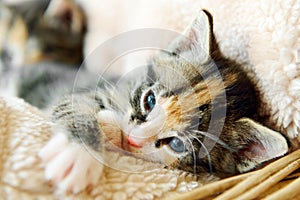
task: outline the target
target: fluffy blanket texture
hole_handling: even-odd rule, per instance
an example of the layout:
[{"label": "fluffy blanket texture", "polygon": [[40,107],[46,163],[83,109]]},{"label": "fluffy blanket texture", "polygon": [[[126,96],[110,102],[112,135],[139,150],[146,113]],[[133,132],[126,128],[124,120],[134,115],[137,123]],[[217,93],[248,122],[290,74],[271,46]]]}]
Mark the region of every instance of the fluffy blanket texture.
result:
[{"label": "fluffy blanket texture", "polygon": [[[244,63],[246,68],[260,92],[261,102],[261,113],[273,128],[285,134],[292,140],[294,147],[298,147],[300,139],[299,133],[300,125],[300,0],[272,1],[274,0],[258,1],[247,0],[241,1],[227,0],[221,2],[217,0],[204,0],[200,1],[192,0],[181,1],[177,0],[165,0],[155,1],[141,0],[138,7],[133,7],[142,16],[149,15],[144,20],[138,17],[130,21],[129,12],[126,13],[126,9],[130,10],[136,1],[132,0],[124,1],[117,0],[109,1],[81,1],[85,3],[86,10],[94,6],[94,12],[90,11],[89,33],[87,37],[86,52],[91,52],[97,42],[96,33],[103,34],[97,39],[100,43],[110,36],[132,28],[156,27],[165,28],[181,31],[196,12],[202,7],[210,11],[214,17],[216,36],[225,55]],[[36,154],[49,138],[51,124],[40,111],[18,99],[0,99],[0,111],[1,115],[0,126],[0,166],[1,172],[0,193],[4,199],[29,199],[43,197],[49,199],[66,197],[70,199],[78,198],[121,199],[149,199],[166,197],[178,192],[185,192],[199,185],[192,176],[182,172],[160,168],[156,171],[144,173],[130,174],[116,170],[107,167],[97,186],[88,189],[82,193],[75,195],[70,194],[65,196],[59,193],[44,179],[43,168]],[[122,2],[126,2],[125,11],[114,16],[111,21],[120,28],[108,26],[110,31],[102,32],[107,27],[99,22],[106,18],[96,17],[92,20],[91,16],[102,13],[96,9],[101,7],[101,3],[109,3],[122,7]],[[131,163],[136,163],[149,166],[153,164],[127,157],[123,159]],[[124,28],[122,20],[128,20],[131,25]],[[127,19],[121,18],[128,15]]]}]

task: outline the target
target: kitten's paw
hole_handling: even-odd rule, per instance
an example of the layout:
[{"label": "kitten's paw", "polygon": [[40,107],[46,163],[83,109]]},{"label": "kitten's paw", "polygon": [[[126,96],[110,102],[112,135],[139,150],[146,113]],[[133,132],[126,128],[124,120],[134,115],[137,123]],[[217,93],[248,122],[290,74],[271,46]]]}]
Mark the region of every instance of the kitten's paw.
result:
[{"label": "kitten's paw", "polygon": [[45,175],[47,179],[51,181],[58,186],[58,188],[64,192],[72,191],[73,193],[77,193],[83,190],[89,185],[95,185],[99,179],[102,173],[103,165],[98,161],[81,145],[77,143],[73,142],[69,142],[65,134],[56,134],[49,142],[39,153],[40,158],[41,158],[45,165]]}]

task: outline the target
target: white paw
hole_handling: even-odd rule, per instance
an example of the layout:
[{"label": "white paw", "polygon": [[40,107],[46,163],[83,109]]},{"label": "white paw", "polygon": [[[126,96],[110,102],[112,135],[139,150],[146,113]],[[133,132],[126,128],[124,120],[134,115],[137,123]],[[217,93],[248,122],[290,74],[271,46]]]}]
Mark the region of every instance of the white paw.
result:
[{"label": "white paw", "polygon": [[73,193],[77,193],[83,190],[89,185],[95,185],[98,181],[102,173],[103,165],[98,161],[85,149],[83,145],[78,144],[74,142],[69,142],[65,134],[60,134],[55,135],[49,142],[39,153],[40,158],[41,158],[45,165],[45,175],[47,179],[52,181],[61,191],[65,192],[72,191]]}]

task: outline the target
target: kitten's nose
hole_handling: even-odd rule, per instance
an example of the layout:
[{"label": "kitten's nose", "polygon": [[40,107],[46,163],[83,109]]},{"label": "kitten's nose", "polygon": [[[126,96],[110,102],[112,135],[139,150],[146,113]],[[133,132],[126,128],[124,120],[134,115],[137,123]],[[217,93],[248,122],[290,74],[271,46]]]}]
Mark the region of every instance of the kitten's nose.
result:
[{"label": "kitten's nose", "polygon": [[134,127],[129,133],[127,138],[128,144],[134,147],[139,148],[140,148],[146,145],[146,143],[150,143],[154,141],[156,138],[155,136],[147,134],[147,133],[143,128],[139,127],[138,128]]},{"label": "kitten's nose", "polygon": [[131,123],[128,127],[127,125],[125,129],[123,129],[123,130],[125,134],[126,135],[124,135],[126,139],[125,138],[125,142],[127,142],[130,146],[138,148],[141,148],[145,142],[146,139],[144,138],[142,138],[136,135],[135,134],[136,131],[134,131],[135,128]]},{"label": "kitten's nose", "polygon": [[129,145],[130,145],[137,148],[141,148],[145,142],[145,140],[137,138],[133,136],[129,136],[128,139],[128,141]]}]

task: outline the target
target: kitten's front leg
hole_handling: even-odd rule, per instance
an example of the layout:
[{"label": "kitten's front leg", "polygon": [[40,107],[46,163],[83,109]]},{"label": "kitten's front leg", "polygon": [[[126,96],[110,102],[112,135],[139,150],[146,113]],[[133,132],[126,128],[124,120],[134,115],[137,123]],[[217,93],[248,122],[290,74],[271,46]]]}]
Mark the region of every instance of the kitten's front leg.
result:
[{"label": "kitten's front leg", "polygon": [[100,111],[100,107],[105,107],[95,100],[95,95],[91,94],[75,94],[64,99],[56,106],[53,112],[55,127],[53,131],[53,136],[47,145],[40,151],[39,155],[45,164],[45,172],[46,178],[50,180],[57,185],[60,190],[69,191],[76,193],[82,190],[88,186],[96,184],[102,173],[103,164],[92,155],[101,155],[103,152],[103,146],[101,130],[96,119],[96,114]]}]

